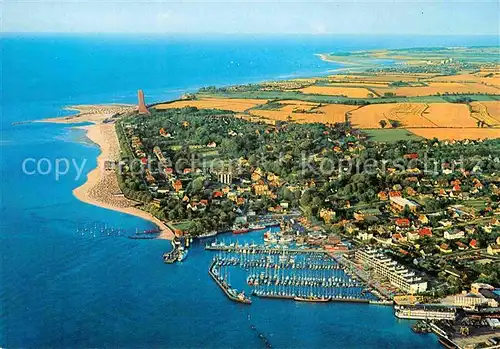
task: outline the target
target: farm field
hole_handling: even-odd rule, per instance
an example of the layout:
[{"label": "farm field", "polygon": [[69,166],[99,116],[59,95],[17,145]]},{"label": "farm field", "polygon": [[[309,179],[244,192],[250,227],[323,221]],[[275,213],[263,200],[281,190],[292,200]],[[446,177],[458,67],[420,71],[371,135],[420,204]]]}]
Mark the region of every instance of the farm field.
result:
[{"label": "farm field", "polygon": [[486,128],[465,128],[461,129],[451,128],[412,128],[411,132],[419,136],[430,139],[435,138],[442,140],[454,140],[477,139],[485,139],[487,138],[492,139],[500,137],[500,129]]},{"label": "farm field", "polygon": [[480,72],[476,73],[462,74],[447,76],[441,76],[433,78],[429,81],[440,82],[448,82],[471,83],[480,83],[486,85],[494,86],[495,87],[500,88],[500,73],[496,72]]},{"label": "farm field", "polygon": [[424,116],[424,112],[428,109],[428,105],[421,103],[401,103],[397,104],[390,104],[387,106],[394,106],[388,110],[386,115],[387,119],[391,120],[395,120],[399,122],[402,126],[413,127],[433,127],[436,125],[430,121]]},{"label": "farm field", "polygon": [[384,128],[391,128],[390,121],[398,121],[403,128],[440,128],[447,127],[458,128],[477,127],[477,120],[472,117],[467,104],[447,103],[391,103],[389,104],[373,104],[362,107],[352,112],[350,120],[354,127],[363,128],[382,128],[380,124],[380,120],[385,120],[387,124]]},{"label": "farm field", "polygon": [[198,100],[188,100],[176,101],[172,103],[165,103],[156,105],[155,108],[158,110],[162,110],[176,108],[191,107],[195,107],[201,109],[215,109],[230,110],[236,112],[242,112],[258,105],[265,104],[268,100],[250,99],[236,99],[214,98],[203,98]]},{"label": "farm field", "polygon": [[354,127],[363,128],[382,128],[380,124],[380,120],[385,120],[387,124],[385,128],[391,128],[390,122],[391,120],[398,121],[402,127],[436,127],[436,125],[423,116],[424,111],[428,108],[426,103],[391,103],[389,104],[375,104],[362,107],[352,112],[350,120]]},{"label": "farm field", "polygon": [[279,121],[285,121],[289,120],[289,116],[294,122],[301,123],[312,123],[316,122],[325,123],[338,123],[345,122],[346,113],[358,108],[357,106],[335,104],[321,105],[317,103],[306,102],[302,101],[285,100],[278,102],[283,106],[278,109],[252,109],[248,111],[251,116],[258,119],[258,118],[272,122]]},{"label": "farm field", "polygon": [[298,90],[305,94],[316,94],[323,95],[340,96],[344,96],[352,98],[368,98],[374,94],[366,88],[354,87],[342,87],[331,85],[323,85],[321,86],[315,85],[303,88]]},{"label": "farm field", "polygon": [[478,120],[484,121],[488,126],[495,127],[500,127],[500,102],[470,102],[471,114],[472,117]]},{"label": "farm field", "polygon": [[434,127],[452,127],[456,128],[469,127],[477,127],[477,120],[471,117],[469,109],[466,104],[448,103],[434,103],[428,104],[428,108],[423,114],[427,119],[431,121]]},{"label": "farm field", "polygon": [[405,96],[409,97],[418,96],[425,96],[441,94],[441,95],[448,94],[489,94],[500,95],[500,90],[498,88],[480,83],[469,83],[447,82],[429,82],[428,86],[404,87],[373,88],[378,94],[383,95],[386,93],[392,93],[396,96]]},{"label": "farm field", "polygon": [[487,109],[489,115],[500,123],[500,101],[485,101],[481,102]]}]

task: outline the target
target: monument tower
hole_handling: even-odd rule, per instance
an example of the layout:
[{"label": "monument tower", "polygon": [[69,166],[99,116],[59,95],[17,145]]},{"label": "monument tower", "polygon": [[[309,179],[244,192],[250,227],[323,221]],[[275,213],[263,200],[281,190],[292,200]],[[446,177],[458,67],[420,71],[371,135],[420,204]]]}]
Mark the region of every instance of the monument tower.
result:
[{"label": "monument tower", "polygon": [[144,94],[142,90],[138,90],[138,112],[141,114],[150,114],[150,113],[145,105]]}]

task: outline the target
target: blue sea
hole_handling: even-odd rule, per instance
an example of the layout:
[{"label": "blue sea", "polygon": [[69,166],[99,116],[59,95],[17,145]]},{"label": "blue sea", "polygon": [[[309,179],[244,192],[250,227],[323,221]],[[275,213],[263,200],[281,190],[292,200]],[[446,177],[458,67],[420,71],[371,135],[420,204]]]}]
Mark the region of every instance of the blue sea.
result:
[{"label": "blue sea", "polygon": [[261,348],[267,343],[276,348],[438,348],[435,336],[415,335],[410,328],[410,322],[396,320],[390,307],[356,304],[300,304],[292,302],[255,299],[251,307],[230,302],[207,274],[212,255],[196,243],[183,263],[174,265],[164,265],[161,255],[170,248],[169,242],[160,240],[132,240],[119,236],[82,236],[77,230],[83,225],[115,227],[130,232],[152,228],[152,224],[137,218],[80,203],[72,195],[72,190],[84,182],[85,175],[78,178],[74,168],[58,179],[53,173],[28,175],[22,171],[24,159],[44,159],[44,166],[54,165],[57,159],[66,158],[81,163],[85,161],[84,174],[95,167],[99,149],[87,139],[82,131],[65,125],[20,122],[68,114],[62,109],[65,105],[91,103],[135,103],[137,89],[143,88],[148,102],[167,100],[206,85],[223,85],[328,73],[341,67],[321,60],[313,54],[344,50],[424,46],[497,45],[497,37],[309,36],[209,36],[17,35],[1,36],[1,128],[0,151],[1,160],[0,279],[0,347],[38,347],[63,348],[88,347]]}]

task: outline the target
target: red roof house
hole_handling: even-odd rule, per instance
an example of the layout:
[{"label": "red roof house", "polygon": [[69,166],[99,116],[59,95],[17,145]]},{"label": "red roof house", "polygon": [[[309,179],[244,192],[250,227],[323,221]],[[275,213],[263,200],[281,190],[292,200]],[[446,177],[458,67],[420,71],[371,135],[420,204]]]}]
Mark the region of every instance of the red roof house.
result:
[{"label": "red roof house", "polygon": [[432,228],[426,227],[419,229],[419,237],[423,237],[425,236],[432,237]]},{"label": "red roof house", "polygon": [[399,227],[408,227],[410,226],[410,222],[409,219],[405,218],[398,218],[395,220],[395,224]]}]

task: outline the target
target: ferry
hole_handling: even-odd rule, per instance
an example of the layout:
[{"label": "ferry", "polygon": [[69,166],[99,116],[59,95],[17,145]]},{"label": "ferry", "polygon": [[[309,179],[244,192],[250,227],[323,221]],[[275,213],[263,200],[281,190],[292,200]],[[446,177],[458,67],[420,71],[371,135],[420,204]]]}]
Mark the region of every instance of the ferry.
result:
[{"label": "ferry", "polygon": [[201,239],[213,237],[217,235],[218,233],[218,232],[214,230],[215,231],[210,231],[202,234],[198,236],[198,239]]},{"label": "ferry", "polygon": [[232,232],[234,234],[243,234],[249,232],[249,228],[243,227],[233,227]]}]

